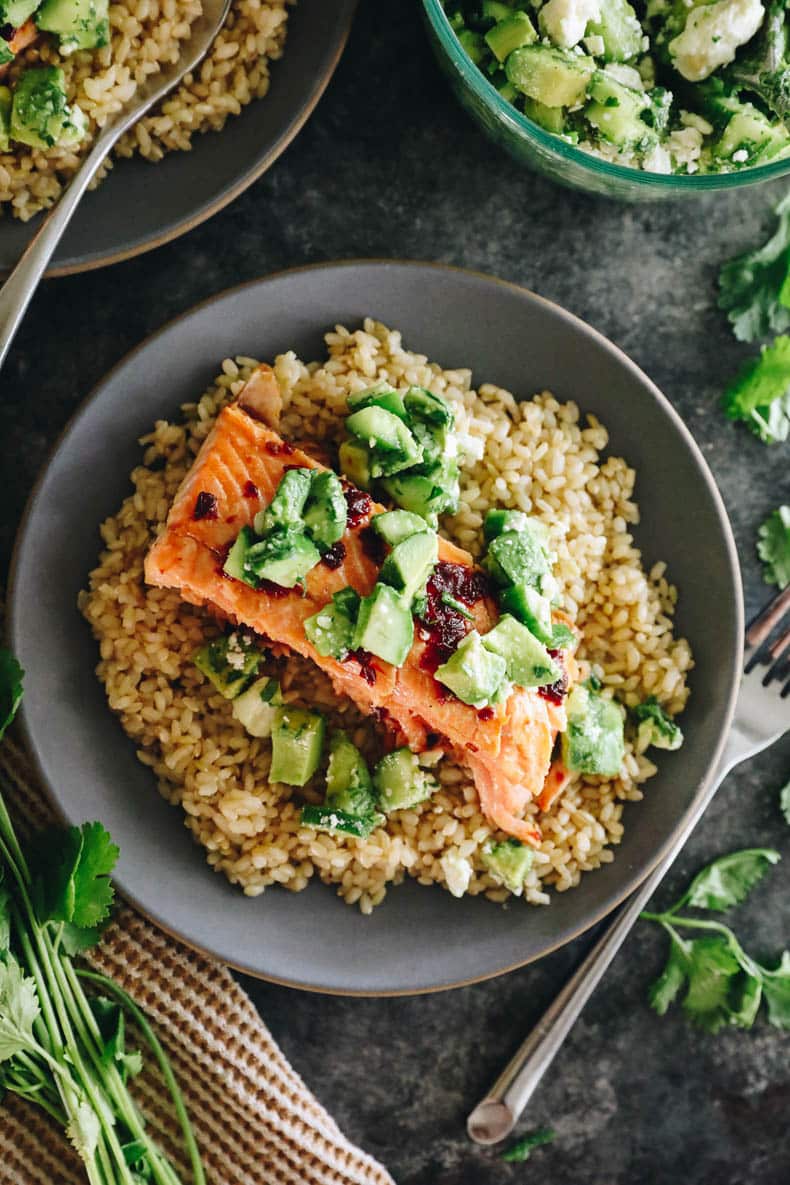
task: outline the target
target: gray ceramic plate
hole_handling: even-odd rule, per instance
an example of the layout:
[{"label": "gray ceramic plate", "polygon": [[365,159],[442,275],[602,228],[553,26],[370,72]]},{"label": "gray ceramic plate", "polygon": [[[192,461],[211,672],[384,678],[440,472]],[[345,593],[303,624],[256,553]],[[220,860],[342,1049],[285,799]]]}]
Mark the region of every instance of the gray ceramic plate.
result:
[{"label": "gray ceramic plate", "polygon": [[[357,0],[300,0],[290,13],[284,58],[272,65],[271,86],[266,98],[248,105],[238,117],[229,119],[222,132],[196,136],[190,152],[172,152],[155,165],[140,158],[119,161],[101,187],[85,196],[55,255],[49,275],[86,270],[126,258],[163,244],[194,227],[229,203],[266,170],[294,138],[315,107],[331,77],[349,33]],[[40,216],[24,224],[5,216],[0,219],[0,275],[11,269],[39,225]]]},{"label": "gray ceramic plate", "polygon": [[[166,929],[253,974],[304,987],[335,992],[404,993],[441,988],[489,976],[539,957],[601,919],[649,872],[708,778],[730,719],[740,661],[742,610],[735,548],[722,504],[701,453],[665,398],[623,354],[573,316],[522,289],[476,274],[422,264],[358,262],[291,271],[229,291],[185,315],[139,347],[100,384],[64,434],[32,498],[19,539],[11,595],[11,643],[27,673],[23,719],[33,753],[58,806],[71,821],[101,818],[122,847],[117,880],[125,894]],[[309,360],[322,356],[322,333],[337,323],[356,326],[367,313],[403,330],[408,345],[447,366],[473,366],[476,378],[494,381],[525,397],[546,386],[599,416],[611,431],[611,449],[637,466],[642,520],[638,533],[648,564],[664,557],[682,592],[677,627],[691,640],[697,661],[682,751],[664,755],[644,802],[627,810],[625,837],[614,861],[541,910],[514,903],[506,910],[481,899],[454,900],[446,891],[408,883],[391,891],[372,917],[363,917],[318,882],[299,895],[273,889],[250,901],[209,870],[176,809],[167,806],[109,710],[95,675],[96,647],[74,604],[99,549],[97,527],[129,491],[128,473],[140,459],[135,439],[207,385],[223,357],[239,353],[268,359],[290,347]]]}]

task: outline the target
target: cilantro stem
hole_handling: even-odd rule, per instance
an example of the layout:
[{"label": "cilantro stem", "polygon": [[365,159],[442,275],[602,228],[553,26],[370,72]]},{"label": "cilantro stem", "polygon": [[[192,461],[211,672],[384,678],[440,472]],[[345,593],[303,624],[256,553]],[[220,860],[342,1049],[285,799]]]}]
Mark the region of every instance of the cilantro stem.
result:
[{"label": "cilantro stem", "polygon": [[182,1131],[192,1170],[194,1185],[206,1185],[206,1179],[199,1150],[183,1097],[174,1074],[168,1057],[146,1017],[129,994],[111,979],[100,973],[80,968],[75,971],[78,977],[98,984],[116,998],[127,1010],[148,1042],[170,1093]]}]

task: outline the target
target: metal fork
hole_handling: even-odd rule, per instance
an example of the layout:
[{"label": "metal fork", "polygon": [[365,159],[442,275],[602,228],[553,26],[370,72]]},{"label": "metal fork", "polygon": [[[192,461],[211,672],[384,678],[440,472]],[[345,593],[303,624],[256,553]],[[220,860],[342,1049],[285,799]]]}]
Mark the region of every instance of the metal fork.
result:
[{"label": "metal fork", "polygon": [[488,1092],[469,1115],[467,1125],[469,1136],[479,1144],[494,1144],[509,1134],[557,1053],[570,1030],[644,908],[688,838],[730,769],[775,743],[790,727],[790,590],[788,586],[757,616],[746,633],[745,667],[736,704],[733,725],[716,772],[678,832],[671,849],[624,906],[603,936],[599,939]]},{"label": "metal fork", "polygon": [[0,368],[41,278],[85,191],[108,154],[122,135],[199,64],[210,48],[228,13],[231,0],[203,0],[201,13],[192,25],[189,38],[184,42],[175,61],[166,65],[141,84],[130,101],[98,133],[90,151],[75,173],[0,290]]}]

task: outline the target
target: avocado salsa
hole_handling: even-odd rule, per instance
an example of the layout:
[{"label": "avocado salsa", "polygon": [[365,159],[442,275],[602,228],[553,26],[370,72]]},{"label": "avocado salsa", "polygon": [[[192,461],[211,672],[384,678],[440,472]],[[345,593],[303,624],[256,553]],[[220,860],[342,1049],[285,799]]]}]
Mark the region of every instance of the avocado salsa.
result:
[{"label": "avocado salsa", "polygon": [[94,50],[109,44],[109,0],[34,0],[0,0],[0,84],[7,74],[12,81],[10,85],[0,85],[0,152],[9,151],[12,141],[38,149],[73,146],[85,137],[88,125],[87,117],[78,106],[67,101],[64,71],[57,66],[43,65],[26,68],[17,73],[11,69],[22,50],[37,41],[42,34],[56,39],[60,55],[66,56],[77,51]]},{"label": "avocado salsa", "polygon": [[[615,776],[624,758],[625,711],[593,678],[569,688],[569,658],[579,641],[575,631],[555,618],[559,596],[548,529],[542,522],[514,509],[489,509],[483,525],[486,548],[480,567],[439,559],[438,517],[458,507],[460,449],[451,405],[434,393],[415,386],[402,393],[380,384],[349,399],[346,437],[339,450],[345,477],[326,469],[286,466],[272,498],[239,533],[222,566],[226,577],[278,595],[301,596],[306,575],[359,531],[374,541],[378,576],[367,596],[348,586],[336,591],[320,610],[304,621],[304,634],[319,654],[353,666],[361,677],[374,682],[381,663],[403,666],[417,637],[422,643],[420,666],[434,675],[438,699],[456,699],[476,709],[482,721],[489,720],[515,687],[531,689],[553,703],[567,705],[568,727],[559,740],[562,766],[569,772]],[[386,822],[388,813],[416,808],[440,788],[434,767],[444,754],[441,746],[416,754],[403,744],[370,766],[344,730],[329,730],[322,712],[286,700],[277,679],[260,673],[266,654],[262,639],[234,628],[198,651],[194,662],[223,697],[248,733],[271,743],[270,780],[292,787],[320,786],[321,802],[306,801],[299,815],[303,826],[363,839]],[[483,860],[494,880],[519,894],[534,859],[530,848],[514,838],[486,842]],[[633,728],[651,728],[664,748],[682,742],[682,733],[670,742],[657,704],[647,702],[634,712]],[[482,632],[476,628],[475,608],[481,601],[498,609],[494,625]],[[211,494],[198,492],[193,517],[211,515]],[[376,512],[371,494],[387,496],[395,508]],[[367,488],[350,485],[348,467]]]},{"label": "avocado salsa", "polygon": [[786,0],[612,0],[443,0],[445,11],[464,51],[505,99],[546,132],[609,161],[652,172],[682,174],[731,172],[777,160],[790,154],[790,54]]}]

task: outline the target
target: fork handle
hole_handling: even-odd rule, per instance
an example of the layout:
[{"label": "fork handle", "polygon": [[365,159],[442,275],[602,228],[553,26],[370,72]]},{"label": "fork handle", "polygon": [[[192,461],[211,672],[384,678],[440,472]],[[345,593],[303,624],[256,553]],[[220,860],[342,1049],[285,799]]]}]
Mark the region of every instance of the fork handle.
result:
[{"label": "fork handle", "polygon": [[563,1043],[590,996],[602,978],[647,903],[685,843],[728,772],[762,746],[756,739],[733,727],[715,773],[684,819],[667,853],[622,908],[615,920],[596,943],[533,1029],[487,1094],[468,1116],[467,1128],[470,1138],[480,1144],[494,1144],[509,1134]]}]

